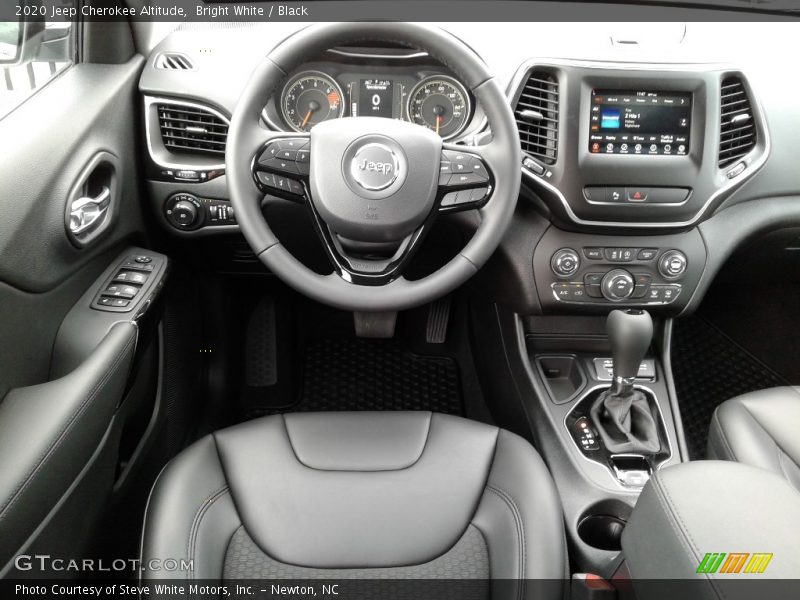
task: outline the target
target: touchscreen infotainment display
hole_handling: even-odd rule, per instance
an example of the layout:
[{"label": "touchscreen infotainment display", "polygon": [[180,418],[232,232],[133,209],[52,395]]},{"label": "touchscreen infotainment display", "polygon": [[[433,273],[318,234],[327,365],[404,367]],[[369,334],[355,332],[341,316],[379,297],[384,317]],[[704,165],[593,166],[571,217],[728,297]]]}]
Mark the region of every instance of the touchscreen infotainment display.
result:
[{"label": "touchscreen infotainment display", "polygon": [[589,151],[594,154],[610,154],[651,156],[656,155],[687,155],[689,151],[692,95],[687,92],[663,92],[596,89],[592,91],[590,122]]}]

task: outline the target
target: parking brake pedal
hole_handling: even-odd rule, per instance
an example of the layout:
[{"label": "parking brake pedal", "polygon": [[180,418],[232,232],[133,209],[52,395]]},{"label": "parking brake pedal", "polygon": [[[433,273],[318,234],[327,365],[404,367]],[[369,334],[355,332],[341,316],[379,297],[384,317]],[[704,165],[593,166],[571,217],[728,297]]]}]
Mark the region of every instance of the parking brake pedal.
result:
[{"label": "parking brake pedal", "polygon": [[430,344],[441,344],[445,342],[449,322],[452,299],[450,295],[448,295],[435,301],[429,305],[428,316],[426,330],[426,342]]}]

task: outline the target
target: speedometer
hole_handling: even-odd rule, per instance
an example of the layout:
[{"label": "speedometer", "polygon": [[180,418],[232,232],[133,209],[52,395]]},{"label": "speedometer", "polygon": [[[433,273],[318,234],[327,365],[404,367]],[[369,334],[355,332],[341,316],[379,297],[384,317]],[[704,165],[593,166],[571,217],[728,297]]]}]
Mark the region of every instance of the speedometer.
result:
[{"label": "speedometer", "polygon": [[296,131],[309,131],[318,123],[343,116],[344,106],[342,90],[334,80],[324,73],[313,71],[307,71],[298,74],[288,81],[283,90],[281,97],[281,110],[286,123]]},{"label": "speedometer", "polygon": [[432,76],[421,81],[416,85],[409,96],[407,111],[409,120],[414,123],[427,127],[433,130],[444,139],[452,138],[464,130],[470,113],[470,101],[466,90],[459,82],[452,78],[443,76]]}]

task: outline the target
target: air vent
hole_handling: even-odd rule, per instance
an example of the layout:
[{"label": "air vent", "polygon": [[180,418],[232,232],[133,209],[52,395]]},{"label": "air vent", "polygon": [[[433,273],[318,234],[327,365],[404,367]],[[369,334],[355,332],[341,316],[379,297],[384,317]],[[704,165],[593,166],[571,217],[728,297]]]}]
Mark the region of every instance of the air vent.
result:
[{"label": "air vent", "polygon": [[203,154],[224,156],[228,129],[228,123],[220,116],[209,110],[195,105],[169,104],[158,104],[157,108],[162,139],[164,145],[169,152]]},{"label": "air vent", "polygon": [[744,85],[740,78],[733,76],[723,80],[721,90],[721,114],[719,160],[719,167],[724,168],[734,163],[746,155],[754,148],[757,141],[753,110]]},{"label": "air vent", "polygon": [[190,58],[184,54],[171,52],[166,52],[159,55],[156,60],[155,63],[156,68],[170,70],[195,70],[196,68]]},{"label": "air vent", "polygon": [[553,164],[557,160],[559,88],[558,82],[555,76],[545,71],[534,69],[529,75],[515,107],[515,116],[518,126],[521,142],[522,150],[546,164]]}]

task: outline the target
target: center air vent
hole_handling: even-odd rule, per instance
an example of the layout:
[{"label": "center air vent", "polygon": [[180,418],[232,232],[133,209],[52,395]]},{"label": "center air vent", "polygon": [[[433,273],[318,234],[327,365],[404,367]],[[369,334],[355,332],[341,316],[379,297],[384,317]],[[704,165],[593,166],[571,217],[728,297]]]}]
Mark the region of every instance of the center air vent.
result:
[{"label": "center air vent", "polygon": [[219,115],[212,111],[195,105],[169,104],[158,104],[157,109],[162,141],[167,150],[174,153],[205,154],[211,155],[224,156],[225,152],[228,129],[228,122]]},{"label": "center air vent", "polygon": [[529,73],[528,78],[521,92],[514,110],[520,136],[522,150],[546,164],[554,164],[557,158],[558,132],[559,84],[555,76],[543,70],[535,69]]},{"label": "center air vent", "polygon": [[746,155],[754,148],[757,141],[753,110],[744,85],[740,77],[733,76],[725,78],[722,82],[721,93],[721,112],[719,162],[719,167],[724,168],[734,163]]},{"label": "center air vent", "polygon": [[157,57],[155,63],[156,68],[168,70],[195,70],[194,64],[190,58],[182,53],[170,52],[164,52]]}]

